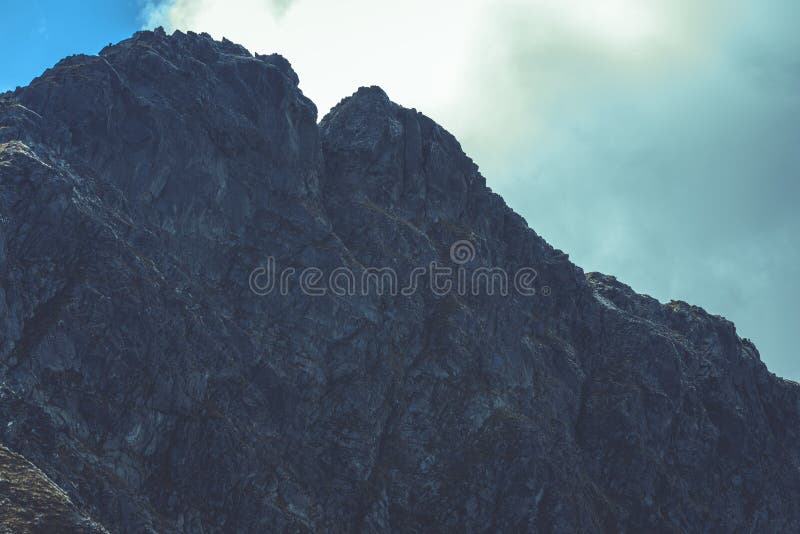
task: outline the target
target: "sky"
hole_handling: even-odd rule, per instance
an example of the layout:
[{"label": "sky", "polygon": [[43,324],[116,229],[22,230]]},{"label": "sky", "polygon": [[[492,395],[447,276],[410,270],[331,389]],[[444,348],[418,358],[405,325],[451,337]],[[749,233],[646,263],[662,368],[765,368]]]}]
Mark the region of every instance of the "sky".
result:
[{"label": "sky", "polygon": [[541,235],[587,271],[603,271],[662,301],[682,299],[735,321],[739,335],[753,339],[772,372],[800,381],[800,355],[793,335],[799,324],[800,282],[800,71],[800,3],[795,0],[340,0],[228,0],[29,1],[22,3],[0,0],[0,44],[6,52],[0,62],[0,91],[23,85],[62,57],[72,53],[94,53],[144,27],[203,31],[244,44],[251,52],[284,54],[299,74],[301,90],[316,102],[321,115],[360,85],[381,85],[395,102],[423,111],[455,134],[492,186]]}]

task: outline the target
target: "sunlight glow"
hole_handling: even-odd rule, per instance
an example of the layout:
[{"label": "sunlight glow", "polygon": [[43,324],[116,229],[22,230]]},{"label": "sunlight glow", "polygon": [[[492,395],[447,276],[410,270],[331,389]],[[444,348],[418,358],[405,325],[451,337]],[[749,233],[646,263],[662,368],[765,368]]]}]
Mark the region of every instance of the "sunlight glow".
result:
[{"label": "sunlight glow", "polygon": [[[634,0],[589,0],[581,3],[579,9],[572,6],[567,10],[572,16],[581,29],[594,36],[603,44],[623,50],[633,51],[638,47],[645,46],[658,36],[659,32],[663,29],[660,25],[660,19],[652,4]],[[561,6],[567,5],[562,2]]]}]

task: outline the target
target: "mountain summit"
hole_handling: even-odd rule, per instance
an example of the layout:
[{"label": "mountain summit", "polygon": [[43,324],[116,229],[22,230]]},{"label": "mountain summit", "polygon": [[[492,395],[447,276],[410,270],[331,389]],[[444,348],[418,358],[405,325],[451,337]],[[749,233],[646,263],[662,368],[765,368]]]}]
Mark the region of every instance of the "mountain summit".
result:
[{"label": "mountain summit", "polygon": [[[0,504],[2,529],[37,532],[317,532],[321,531],[616,532],[800,532],[800,386],[769,373],[751,342],[739,338],[732,323],[683,302],[660,303],[603,274],[585,273],[542,239],[491,190],[455,138],[430,118],[392,102],[379,87],[361,88],[317,123],[317,107],[298,89],[298,77],[284,57],[252,55],[239,45],[190,32],[143,31],[92,56],[68,56],[25,87],[0,95]],[[380,291],[378,285],[393,273],[402,285],[428,267],[451,270],[450,286],[426,283]],[[488,291],[463,290],[468,274]],[[372,291],[354,291],[352,283],[370,279]]]}]

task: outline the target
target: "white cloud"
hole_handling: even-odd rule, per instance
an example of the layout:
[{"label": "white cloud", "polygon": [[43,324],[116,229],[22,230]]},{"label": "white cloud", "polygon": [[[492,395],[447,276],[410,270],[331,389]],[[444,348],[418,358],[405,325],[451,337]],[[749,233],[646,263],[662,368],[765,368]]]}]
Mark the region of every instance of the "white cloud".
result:
[{"label": "white cloud", "polygon": [[432,109],[452,94],[466,59],[464,46],[486,2],[480,1],[464,4],[451,0],[433,3],[420,0],[386,3],[364,0],[333,2],[321,0],[296,0],[278,10],[275,2],[256,0],[204,0],[197,2],[175,0],[170,2],[149,6],[147,26],[163,25],[169,29],[205,31],[218,38],[224,36],[260,53],[279,52],[288,58],[301,77],[301,89],[316,102],[322,114],[361,85],[377,84],[383,86],[391,96],[407,105],[427,106]]},{"label": "white cloud", "polygon": [[[360,85],[380,84],[397,102],[416,107],[458,130],[471,128],[463,118],[465,107],[479,105],[486,95],[515,100],[521,88],[503,86],[519,77],[508,69],[538,70],[536,87],[525,88],[530,94],[546,97],[545,91],[562,91],[586,81],[577,79],[581,69],[631,68],[636,64],[659,65],[696,42],[708,28],[688,38],[686,32],[697,26],[695,19],[708,16],[689,0],[575,0],[569,3],[562,0],[413,0],[384,2],[373,0],[170,0],[147,3],[146,12],[147,27],[162,25],[169,29],[205,31],[218,38],[224,36],[260,53],[280,52],[288,58],[300,75],[302,90],[318,104],[321,114]],[[518,63],[524,53],[526,64]]]}]

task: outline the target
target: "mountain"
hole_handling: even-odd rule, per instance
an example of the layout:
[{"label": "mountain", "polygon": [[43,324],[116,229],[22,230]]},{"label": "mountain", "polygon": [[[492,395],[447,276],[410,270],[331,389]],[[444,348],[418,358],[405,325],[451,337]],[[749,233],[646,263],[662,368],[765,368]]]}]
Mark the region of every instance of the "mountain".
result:
[{"label": "mountain", "polygon": [[[738,337],[733,323],[684,302],[659,303],[607,275],[584,272],[540,237],[492,191],[454,137],[422,113],[396,105],[377,87],[361,88],[318,122],[316,106],[298,89],[298,77],[284,57],[253,55],[239,45],[198,34],[156,29],[104,48],[98,56],[68,56],[28,85],[0,96],[0,445],[0,519],[8,532],[316,532],[320,531],[617,532],[798,532],[800,524],[800,386],[769,373],[752,342]],[[451,269],[450,287],[426,282],[394,291],[385,274],[412,281],[418,269]],[[348,284],[362,280],[374,284],[359,291]],[[482,279],[483,289],[460,284]]]}]

